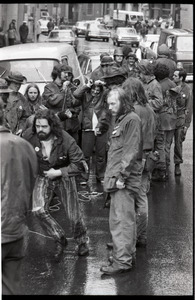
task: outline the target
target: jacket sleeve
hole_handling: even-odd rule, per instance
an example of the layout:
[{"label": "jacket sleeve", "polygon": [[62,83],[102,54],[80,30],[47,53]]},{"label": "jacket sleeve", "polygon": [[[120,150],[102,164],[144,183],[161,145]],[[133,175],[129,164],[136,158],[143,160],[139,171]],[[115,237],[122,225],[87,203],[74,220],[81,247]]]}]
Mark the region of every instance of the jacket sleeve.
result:
[{"label": "jacket sleeve", "polygon": [[86,85],[82,85],[84,86],[79,87],[73,92],[73,96],[78,99],[81,100],[85,99],[84,98],[85,93],[89,91],[91,89]]},{"label": "jacket sleeve", "polygon": [[150,90],[152,89],[151,93],[149,90],[148,94],[149,98],[148,100],[151,107],[152,107],[155,112],[158,112],[162,107],[164,103],[163,100],[162,90],[160,85],[158,83],[157,85],[153,85],[151,89]]},{"label": "jacket sleeve", "polygon": [[184,127],[185,125],[188,129],[190,127],[191,119],[192,119],[193,105],[192,91],[189,89],[188,99],[187,101],[186,108],[188,111],[185,119],[185,123]]},{"label": "jacket sleeve", "polygon": [[133,119],[134,120],[131,119],[130,121],[126,123],[124,130],[124,135],[123,152],[121,158],[121,170],[120,172],[119,179],[125,180],[130,174],[133,165],[138,156],[140,150],[141,132],[141,121]]},{"label": "jacket sleeve", "polygon": [[[70,136],[70,141],[68,144],[68,155],[70,163],[67,167],[64,167],[60,169],[63,177],[72,176],[74,176],[80,174],[82,171],[83,173],[82,166],[82,162],[84,159],[83,153],[79,146],[77,144],[75,140],[71,137]],[[67,147],[67,144],[65,140],[64,143],[64,147]]]},{"label": "jacket sleeve", "polygon": [[43,94],[42,93],[43,103],[44,105],[48,102],[50,106],[55,106],[61,103],[61,105],[62,105],[64,97],[64,91],[60,92],[55,91],[53,87],[49,84],[45,86]]}]

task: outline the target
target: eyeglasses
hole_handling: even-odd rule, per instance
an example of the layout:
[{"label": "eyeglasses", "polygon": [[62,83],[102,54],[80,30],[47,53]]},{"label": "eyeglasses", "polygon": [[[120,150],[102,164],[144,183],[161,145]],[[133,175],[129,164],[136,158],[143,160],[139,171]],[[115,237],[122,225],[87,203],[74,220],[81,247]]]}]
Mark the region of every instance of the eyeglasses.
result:
[{"label": "eyeglasses", "polygon": [[109,64],[105,64],[100,66],[103,67],[101,68],[111,66]]}]

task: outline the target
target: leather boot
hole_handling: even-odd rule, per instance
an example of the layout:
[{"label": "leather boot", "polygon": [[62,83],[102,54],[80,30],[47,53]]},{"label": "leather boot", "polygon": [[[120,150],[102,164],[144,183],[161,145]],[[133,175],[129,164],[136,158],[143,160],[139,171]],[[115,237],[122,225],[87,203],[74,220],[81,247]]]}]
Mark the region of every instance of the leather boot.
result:
[{"label": "leather boot", "polygon": [[181,174],[180,164],[175,164],[175,174],[176,176],[180,176]]}]

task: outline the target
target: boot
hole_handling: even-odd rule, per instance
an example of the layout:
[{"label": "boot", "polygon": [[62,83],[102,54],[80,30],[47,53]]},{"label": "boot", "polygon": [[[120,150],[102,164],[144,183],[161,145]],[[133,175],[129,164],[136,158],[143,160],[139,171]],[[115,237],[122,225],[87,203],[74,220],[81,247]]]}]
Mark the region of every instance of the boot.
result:
[{"label": "boot", "polygon": [[180,164],[175,164],[175,174],[176,176],[180,176],[181,174]]},{"label": "boot", "polygon": [[155,181],[163,181],[163,182],[167,180],[166,173],[166,172],[167,171],[158,169],[154,175],[152,176],[152,180]]},{"label": "boot", "polygon": [[62,256],[64,248],[66,247],[68,243],[66,238],[64,237],[63,237],[59,240],[61,241],[56,241],[56,250],[54,256],[55,261],[58,262],[59,262]]},{"label": "boot", "polygon": [[89,249],[87,243],[83,243],[79,245],[78,250],[78,255],[80,256],[84,256],[88,255],[89,251]]}]

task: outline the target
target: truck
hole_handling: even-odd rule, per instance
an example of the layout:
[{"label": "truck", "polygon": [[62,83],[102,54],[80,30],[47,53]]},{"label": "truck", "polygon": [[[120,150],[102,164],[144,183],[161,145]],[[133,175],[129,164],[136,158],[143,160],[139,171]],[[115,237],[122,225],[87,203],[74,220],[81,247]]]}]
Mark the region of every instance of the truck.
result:
[{"label": "truck", "polygon": [[113,11],[113,26],[114,28],[119,27],[124,27],[132,25],[134,25],[138,20],[142,22],[144,20],[144,16],[143,12],[134,11],[118,10],[118,9]]}]

